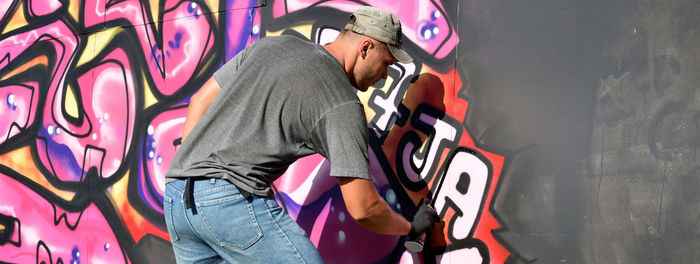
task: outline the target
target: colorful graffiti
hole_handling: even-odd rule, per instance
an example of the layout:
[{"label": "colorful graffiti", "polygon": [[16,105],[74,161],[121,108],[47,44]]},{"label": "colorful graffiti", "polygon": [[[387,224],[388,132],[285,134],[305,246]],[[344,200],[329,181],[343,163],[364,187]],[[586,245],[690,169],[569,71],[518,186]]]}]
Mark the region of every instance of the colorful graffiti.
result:
[{"label": "colorful graffiti", "polygon": [[290,34],[323,44],[334,39],[348,14],[361,5],[372,5],[392,11],[404,22],[405,45],[416,61],[392,66],[388,77],[366,93],[358,94],[365,104],[370,130],[371,164],[378,190],[394,209],[407,215],[421,197],[431,195],[443,221],[432,233],[423,253],[407,253],[401,237],[383,236],[365,231],[348,216],[335,178],[328,177],[329,163],[317,154],[298,161],[275,184],[279,201],[305,230],[328,263],[381,262],[421,263],[444,262],[504,263],[511,254],[493,234],[501,227],[491,207],[506,158],[479,147],[463,124],[468,110],[466,75],[453,65],[459,37],[441,2],[416,0],[402,6],[380,1],[331,1],[291,0],[287,1],[217,0],[108,1],[100,0],[8,0],[0,4],[0,114],[0,262],[27,263],[172,263],[173,258],[162,214],[164,175],[178,146],[189,97],[226,61],[259,37]]}]

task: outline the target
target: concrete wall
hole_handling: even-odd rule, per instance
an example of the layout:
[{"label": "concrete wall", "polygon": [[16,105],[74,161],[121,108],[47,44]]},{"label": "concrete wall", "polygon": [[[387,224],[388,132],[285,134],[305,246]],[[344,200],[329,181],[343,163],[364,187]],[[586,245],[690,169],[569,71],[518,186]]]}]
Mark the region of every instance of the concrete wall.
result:
[{"label": "concrete wall", "polygon": [[316,154],[296,162],[275,184],[279,201],[305,230],[328,263],[400,262],[405,263],[687,263],[697,258],[698,228],[700,173],[697,154],[700,105],[695,74],[700,68],[700,4],[693,0],[545,1],[324,1],[302,0],[274,1],[209,0],[201,1],[7,0],[0,3],[0,257],[0,262],[93,263],[174,263],[162,212],[163,176],[177,148],[189,98],[223,62],[260,37],[290,34],[323,44],[333,39],[349,13],[362,4],[393,10],[404,23],[405,45],[416,61],[392,66],[389,78],[359,96],[365,104],[370,132],[371,164],[378,190],[394,209],[407,215],[421,196],[432,193],[443,222],[433,232],[422,255],[405,252],[402,238],[373,234],[360,228],[347,214],[335,179],[328,176],[329,164]]},{"label": "concrete wall", "polygon": [[700,89],[700,1],[500,1],[471,1],[460,6],[461,24],[471,28],[460,35],[466,47],[460,49],[458,61],[472,79],[468,92],[472,106],[466,124],[478,137],[481,143],[512,151],[504,154],[509,161],[494,206],[508,230],[500,236],[526,259],[544,263],[693,263],[697,259],[698,231],[698,165]]}]

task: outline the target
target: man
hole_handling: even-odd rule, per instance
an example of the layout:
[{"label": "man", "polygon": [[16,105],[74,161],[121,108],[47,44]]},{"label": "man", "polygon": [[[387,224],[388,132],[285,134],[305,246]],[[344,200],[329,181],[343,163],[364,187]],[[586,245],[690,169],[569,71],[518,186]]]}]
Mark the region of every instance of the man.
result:
[{"label": "man", "polygon": [[397,16],[377,8],[363,7],[352,15],[348,24],[335,41],[323,47],[292,36],[269,37],[256,41],[224,65],[191,99],[183,131],[183,143],[175,157],[168,173],[164,200],[165,220],[178,262],[223,261],[234,263],[322,263],[320,255],[304,232],[279,206],[273,197],[270,185],[298,158],[318,152],[331,162],[331,175],[337,178],[348,211],[355,221],[368,230],[383,234],[416,236],[429,230],[438,219],[436,211],[424,203],[418,209],[412,223],[394,212],[378,194],[369,173],[367,127],[362,104],[356,96],[356,90],[366,91],[370,85],[387,76],[388,67],[397,61],[410,62],[411,58],[401,47],[401,26]]}]

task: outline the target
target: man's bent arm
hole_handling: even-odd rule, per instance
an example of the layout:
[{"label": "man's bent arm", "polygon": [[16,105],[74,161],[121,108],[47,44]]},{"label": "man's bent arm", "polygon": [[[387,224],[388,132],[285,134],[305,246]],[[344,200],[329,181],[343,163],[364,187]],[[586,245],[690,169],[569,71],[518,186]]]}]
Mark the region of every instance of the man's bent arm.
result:
[{"label": "man's bent arm", "polygon": [[191,97],[189,106],[188,106],[186,118],[183,129],[182,142],[184,142],[185,138],[189,133],[195,126],[205,113],[216,96],[221,88],[214,78],[212,77]]},{"label": "man's bent arm", "polygon": [[393,211],[385,201],[378,193],[372,181],[366,179],[342,177],[337,177],[340,184],[341,191],[348,211],[353,218],[358,223],[364,228],[372,232],[390,235],[407,235],[411,228],[411,224],[401,215]]}]

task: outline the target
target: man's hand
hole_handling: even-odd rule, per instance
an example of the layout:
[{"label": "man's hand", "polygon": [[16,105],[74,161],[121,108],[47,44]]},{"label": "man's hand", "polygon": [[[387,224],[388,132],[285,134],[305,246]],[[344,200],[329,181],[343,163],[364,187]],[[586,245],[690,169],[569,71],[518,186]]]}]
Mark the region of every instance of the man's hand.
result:
[{"label": "man's hand", "polygon": [[436,211],[430,204],[430,200],[427,198],[423,198],[419,203],[412,218],[411,227],[409,232],[408,237],[413,239],[418,237],[422,234],[428,231],[433,229],[435,223],[440,221],[439,217]]}]

